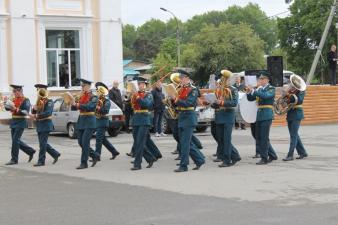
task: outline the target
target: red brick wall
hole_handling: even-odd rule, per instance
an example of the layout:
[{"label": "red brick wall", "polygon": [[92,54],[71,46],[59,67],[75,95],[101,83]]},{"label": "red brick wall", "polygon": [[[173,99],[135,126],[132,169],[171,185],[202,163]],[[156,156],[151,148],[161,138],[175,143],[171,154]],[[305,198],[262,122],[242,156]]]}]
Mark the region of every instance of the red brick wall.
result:
[{"label": "red brick wall", "polygon": [[[308,86],[307,88],[306,95],[304,100],[303,107],[305,115],[305,119],[302,122],[302,124],[309,125],[319,124],[338,123],[338,86]],[[285,115],[281,116],[275,115],[275,119],[273,122],[273,126],[285,126],[286,122]],[[201,94],[209,91],[207,90],[201,90]],[[277,91],[276,99],[279,97],[279,91]]]}]

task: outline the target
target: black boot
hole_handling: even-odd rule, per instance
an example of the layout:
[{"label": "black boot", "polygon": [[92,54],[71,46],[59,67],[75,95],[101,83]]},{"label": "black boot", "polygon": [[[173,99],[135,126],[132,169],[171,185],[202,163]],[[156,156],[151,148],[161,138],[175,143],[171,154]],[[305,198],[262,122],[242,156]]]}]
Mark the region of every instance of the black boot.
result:
[{"label": "black boot", "polygon": [[54,158],[53,164],[57,164],[56,163],[61,155],[60,153],[58,156]]},{"label": "black boot", "polygon": [[267,159],[263,159],[263,157],[258,163],[257,161],[256,165],[264,165],[268,164],[268,160]]},{"label": "black boot", "polygon": [[79,170],[88,168],[88,165],[86,164],[81,163],[76,169],[78,169]]}]

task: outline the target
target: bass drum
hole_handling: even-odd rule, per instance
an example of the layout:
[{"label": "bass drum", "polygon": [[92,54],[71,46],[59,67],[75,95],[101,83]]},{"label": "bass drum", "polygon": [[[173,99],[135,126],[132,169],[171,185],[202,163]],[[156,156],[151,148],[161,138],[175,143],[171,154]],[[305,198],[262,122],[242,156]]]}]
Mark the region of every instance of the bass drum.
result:
[{"label": "bass drum", "polygon": [[247,96],[245,93],[242,97],[240,102],[239,105],[241,115],[244,121],[248,123],[254,123],[256,122],[257,114],[258,109],[256,101],[248,101]]}]

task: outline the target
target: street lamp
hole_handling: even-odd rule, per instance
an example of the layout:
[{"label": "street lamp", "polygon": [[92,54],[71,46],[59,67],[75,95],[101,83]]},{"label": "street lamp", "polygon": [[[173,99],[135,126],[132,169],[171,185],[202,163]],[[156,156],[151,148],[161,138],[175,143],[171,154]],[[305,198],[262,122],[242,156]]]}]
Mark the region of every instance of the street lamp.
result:
[{"label": "street lamp", "polygon": [[170,13],[174,18],[176,22],[177,28],[176,26],[176,31],[177,47],[177,67],[180,67],[180,41],[179,26],[179,22],[177,18],[174,13],[162,7],[160,9],[163,11]]}]

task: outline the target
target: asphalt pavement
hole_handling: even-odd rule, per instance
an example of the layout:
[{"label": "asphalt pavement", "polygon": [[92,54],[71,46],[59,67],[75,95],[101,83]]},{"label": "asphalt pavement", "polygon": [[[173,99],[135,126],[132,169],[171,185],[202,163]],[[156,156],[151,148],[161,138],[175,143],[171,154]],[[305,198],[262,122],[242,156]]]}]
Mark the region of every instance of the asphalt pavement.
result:
[{"label": "asphalt pavement", "polygon": [[[245,224],[270,225],[291,224],[299,225],[338,224],[337,210],[338,206],[338,162],[337,141],[338,125],[324,125],[322,126],[303,126],[300,132],[310,157],[305,160],[288,162],[281,161],[288,151],[288,133],[286,127],[273,127],[271,133],[271,141],[279,156],[279,160],[266,166],[255,166],[256,160],[251,158],[254,152],[254,143],[249,131],[234,130],[233,143],[239,150],[243,160],[233,167],[220,169],[212,161],[216,146],[209,132],[197,134],[203,144],[203,149],[207,162],[200,170],[179,174],[172,172],[176,167],[175,156],[170,153],[176,145],[171,136],[157,138],[152,137],[162,152],[164,157],[156,163],[153,168],[139,171],[130,171],[130,158],[124,154],[130,151],[132,141],[130,134],[121,134],[117,138],[108,138],[122,154],[115,160],[109,160],[110,155],[103,149],[102,161],[96,167],[81,171],[74,169],[79,164],[80,150],[76,141],[59,134],[52,135],[49,142],[63,154],[56,166],[51,164],[52,159],[47,156],[46,167],[34,168],[24,153],[20,152],[20,164],[15,166],[0,166],[0,220],[1,225],[23,224],[34,225],[64,224],[81,225],[111,224],[122,225],[174,225],[178,224],[191,225]],[[8,162],[10,154],[10,138],[8,130],[1,130],[0,165]],[[34,147],[38,147],[37,137],[34,130],[26,130],[23,140]],[[92,145],[96,143],[93,138]]]}]

